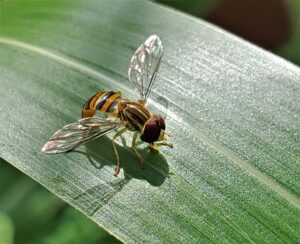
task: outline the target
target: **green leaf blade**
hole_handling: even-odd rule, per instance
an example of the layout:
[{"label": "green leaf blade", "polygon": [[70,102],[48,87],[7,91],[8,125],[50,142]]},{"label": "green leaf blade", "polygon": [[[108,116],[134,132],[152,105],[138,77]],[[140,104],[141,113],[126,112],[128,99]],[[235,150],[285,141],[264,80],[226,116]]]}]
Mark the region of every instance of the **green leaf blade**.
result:
[{"label": "green leaf blade", "polygon": [[[75,207],[122,240],[129,242],[225,242],[297,242],[299,223],[299,140],[299,82],[300,72],[298,68],[278,58],[205,23],[147,2],[123,1],[113,5],[106,1],[66,2],[62,5],[57,1],[30,1],[29,7],[24,7],[21,1],[2,2],[2,24],[0,40],[0,58],[1,80],[0,94],[2,123],[0,156],[30,176]],[[162,148],[162,156],[142,151],[147,163],[145,171],[139,168],[138,161],[128,147],[118,146],[124,168],[118,179],[112,176],[115,159],[110,139],[103,138],[69,154],[50,156],[41,154],[40,149],[54,131],[79,118],[81,107],[84,101],[99,90],[121,90],[125,97],[134,97],[133,91],[125,81],[130,58],[133,52],[146,37],[156,32],[163,38],[166,48],[157,82],[153,92],[165,96],[169,103],[167,129],[172,131],[173,150]],[[130,135],[126,135],[127,143],[130,146]]]}]

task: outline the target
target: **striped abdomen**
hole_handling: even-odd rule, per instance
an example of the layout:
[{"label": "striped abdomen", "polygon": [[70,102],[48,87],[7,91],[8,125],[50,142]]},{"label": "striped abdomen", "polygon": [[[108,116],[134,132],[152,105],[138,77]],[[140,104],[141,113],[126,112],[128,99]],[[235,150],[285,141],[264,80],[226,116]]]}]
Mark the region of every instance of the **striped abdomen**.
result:
[{"label": "striped abdomen", "polygon": [[91,117],[95,114],[97,110],[102,112],[107,113],[113,116],[117,116],[118,112],[117,103],[121,97],[121,93],[119,92],[108,91],[106,92],[100,92],[91,97],[84,105],[82,109],[82,118]]}]

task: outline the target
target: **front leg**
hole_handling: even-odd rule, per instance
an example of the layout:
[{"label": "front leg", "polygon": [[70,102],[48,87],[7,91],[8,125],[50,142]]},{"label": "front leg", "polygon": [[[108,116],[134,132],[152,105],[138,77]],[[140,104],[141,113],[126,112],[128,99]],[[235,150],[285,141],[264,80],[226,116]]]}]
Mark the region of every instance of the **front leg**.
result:
[{"label": "front leg", "polygon": [[162,145],[169,146],[167,147],[173,148],[173,144],[168,142],[168,139],[170,135],[170,133],[166,132],[164,132],[163,137]]},{"label": "front leg", "polygon": [[156,152],[159,152],[159,146],[155,143],[151,143],[150,142],[149,147]]},{"label": "front leg", "polygon": [[165,132],[164,132],[162,136],[161,136],[159,140],[160,140],[159,142],[155,143],[150,143],[150,145],[149,145],[152,150],[159,152],[159,146],[162,145],[167,146],[171,148],[173,148],[173,144],[168,142],[168,138],[170,135],[169,133]]}]

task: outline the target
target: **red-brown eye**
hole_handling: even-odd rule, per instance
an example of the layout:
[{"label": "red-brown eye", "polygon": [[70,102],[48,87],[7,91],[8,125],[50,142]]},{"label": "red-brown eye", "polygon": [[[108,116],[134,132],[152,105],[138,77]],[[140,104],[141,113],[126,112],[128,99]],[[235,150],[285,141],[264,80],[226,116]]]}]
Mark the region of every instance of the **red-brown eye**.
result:
[{"label": "red-brown eye", "polygon": [[147,121],[143,129],[142,133],[140,137],[142,141],[150,143],[157,141],[160,135],[161,129],[153,120],[148,120],[150,121]]},{"label": "red-brown eye", "polygon": [[160,136],[161,132],[161,130],[165,130],[165,124],[164,120],[161,116],[153,114],[151,118],[145,124],[142,132],[140,137],[142,141],[150,143],[152,143],[158,140]]},{"label": "red-brown eye", "polygon": [[153,119],[162,130],[165,130],[166,126],[165,127],[165,122],[163,118],[160,116],[155,114],[151,117],[153,117]]}]

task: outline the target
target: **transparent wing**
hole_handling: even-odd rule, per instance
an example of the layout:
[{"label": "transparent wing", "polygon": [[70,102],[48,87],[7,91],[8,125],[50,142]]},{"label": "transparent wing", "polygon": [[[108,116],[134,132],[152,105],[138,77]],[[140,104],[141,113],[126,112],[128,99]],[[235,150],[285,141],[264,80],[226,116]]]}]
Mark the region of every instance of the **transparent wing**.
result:
[{"label": "transparent wing", "polygon": [[129,80],[134,83],[138,90],[139,91],[140,99],[139,101],[145,104],[151,91],[152,87],[158,71],[163,53],[163,46],[162,42],[158,36],[152,35],[138,48],[132,57],[128,73]]},{"label": "transparent wing", "polygon": [[47,153],[61,153],[69,151],[88,142],[96,139],[106,134],[112,130],[120,127],[125,125],[118,119],[90,117],[88,118],[81,119],[76,122],[67,125],[53,134],[53,135],[45,145],[42,149],[42,152]]}]

